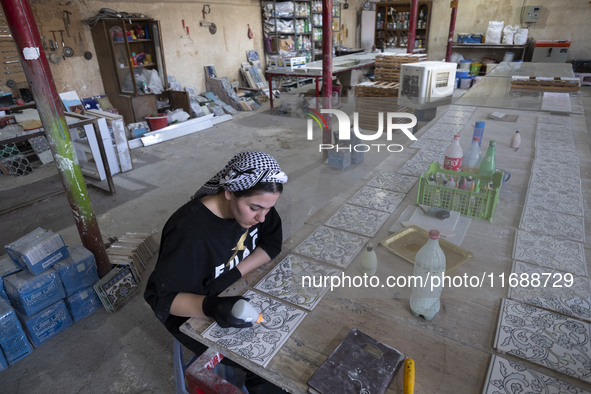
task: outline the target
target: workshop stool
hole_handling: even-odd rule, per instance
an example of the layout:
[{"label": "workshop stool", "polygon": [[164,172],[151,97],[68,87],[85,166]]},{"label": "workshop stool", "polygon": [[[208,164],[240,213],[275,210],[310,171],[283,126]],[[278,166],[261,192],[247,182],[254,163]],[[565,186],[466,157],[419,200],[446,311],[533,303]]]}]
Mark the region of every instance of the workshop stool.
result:
[{"label": "workshop stool", "polygon": [[175,378],[176,390],[176,394],[188,394],[188,391],[186,390],[184,373],[185,369],[191,365],[198,357],[197,355],[194,355],[189,362],[185,364],[184,361],[182,345],[176,338],[174,338],[173,349],[174,374]]},{"label": "workshop stool", "polygon": [[335,92],[337,93],[337,95],[338,99],[336,105],[340,105],[341,101],[342,91],[342,86],[333,84],[332,87],[333,97]]}]

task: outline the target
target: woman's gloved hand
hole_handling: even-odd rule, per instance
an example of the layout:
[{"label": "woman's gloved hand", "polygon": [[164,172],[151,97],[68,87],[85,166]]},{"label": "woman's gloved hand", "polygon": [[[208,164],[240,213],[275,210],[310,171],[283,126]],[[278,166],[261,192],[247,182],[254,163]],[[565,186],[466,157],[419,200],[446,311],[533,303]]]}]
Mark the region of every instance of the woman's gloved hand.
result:
[{"label": "woman's gloved hand", "polygon": [[232,308],[237,301],[241,299],[247,300],[246,298],[239,296],[222,297],[214,296],[205,296],[202,306],[203,312],[206,316],[214,318],[220,327],[225,328],[229,327],[244,328],[253,326],[252,322],[247,322],[241,319],[234,317],[231,312]]}]

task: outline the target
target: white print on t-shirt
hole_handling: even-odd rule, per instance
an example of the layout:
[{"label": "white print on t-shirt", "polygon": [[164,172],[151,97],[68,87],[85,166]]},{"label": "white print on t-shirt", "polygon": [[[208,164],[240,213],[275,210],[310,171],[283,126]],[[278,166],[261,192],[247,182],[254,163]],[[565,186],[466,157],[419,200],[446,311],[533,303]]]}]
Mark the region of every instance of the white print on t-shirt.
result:
[{"label": "white print on t-shirt", "polygon": [[[250,255],[251,251],[244,243],[244,239],[241,237],[237,243],[237,245],[233,248],[234,254],[230,260],[226,264],[221,264],[215,267],[215,278],[219,277],[222,273],[226,272],[226,266],[228,271],[234,268],[241,261]],[[257,247],[258,232],[258,228],[256,228],[248,234],[252,237],[251,248],[253,250]],[[238,254],[239,251],[243,251],[241,258]]]}]

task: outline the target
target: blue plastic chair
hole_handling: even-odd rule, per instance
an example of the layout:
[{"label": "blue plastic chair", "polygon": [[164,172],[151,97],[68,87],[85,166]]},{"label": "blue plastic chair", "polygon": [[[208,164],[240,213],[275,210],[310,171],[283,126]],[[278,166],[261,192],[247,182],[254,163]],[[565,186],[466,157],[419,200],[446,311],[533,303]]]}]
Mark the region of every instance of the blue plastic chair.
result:
[{"label": "blue plastic chair", "polygon": [[184,372],[186,368],[190,366],[199,356],[195,355],[191,358],[189,362],[185,363],[184,361],[182,345],[176,338],[174,338],[173,347],[173,354],[174,370],[176,389],[176,394],[189,394],[186,388]]}]

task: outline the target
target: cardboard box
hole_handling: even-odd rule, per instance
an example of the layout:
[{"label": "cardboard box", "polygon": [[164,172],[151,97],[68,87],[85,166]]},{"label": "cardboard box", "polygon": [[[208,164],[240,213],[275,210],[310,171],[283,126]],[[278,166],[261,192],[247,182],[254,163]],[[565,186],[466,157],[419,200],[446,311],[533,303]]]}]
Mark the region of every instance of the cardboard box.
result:
[{"label": "cardboard box", "polygon": [[271,51],[273,52],[277,52],[280,50],[288,51],[292,49],[294,47],[295,43],[291,37],[285,38],[280,38],[276,40],[274,36],[271,40]]},{"label": "cardboard box", "polygon": [[57,271],[56,272],[53,268],[41,274],[36,276],[26,271],[21,271],[12,275],[8,276],[4,279],[5,290],[13,307],[20,313],[26,316],[30,316],[46,308],[66,296],[61,280]]},{"label": "cardboard box", "polygon": [[8,364],[1,351],[0,354],[0,372],[1,372],[8,368]]},{"label": "cardboard box", "polygon": [[65,299],[66,305],[74,322],[76,322],[92,314],[102,306],[102,302],[92,286],[90,286],[74,294],[69,296]]},{"label": "cardboard box", "polygon": [[280,58],[276,59],[277,61],[277,67],[289,71],[293,71],[291,70],[305,68],[306,62],[306,58],[304,57],[290,57],[288,58]]},{"label": "cardboard box", "polygon": [[13,308],[5,301],[0,298],[0,347],[2,350],[0,354],[3,353],[9,365],[13,364],[32,353],[33,349],[25,334]]},{"label": "cardboard box", "polygon": [[73,246],[68,248],[69,256],[64,259],[57,262],[53,267],[59,274],[67,296],[74,294],[87,287],[95,284],[99,279],[94,255],[87,249],[82,246]]},{"label": "cardboard box", "polygon": [[68,252],[65,243],[60,235],[48,230],[39,227],[34,230],[20,239],[5,246],[5,249],[7,253],[17,265],[35,275],[38,275],[52,266],[58,261],[66,257]]},{"label": "cardboard box", "polygon": [[32,344],[36,347],[57,335],[72,325],[72,320],[66,306],[65,301],[61,300],[32,316],[24,316],[17,313]]}]

